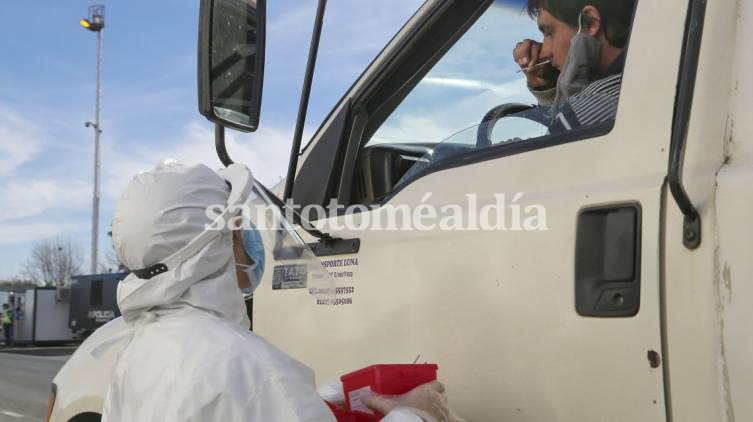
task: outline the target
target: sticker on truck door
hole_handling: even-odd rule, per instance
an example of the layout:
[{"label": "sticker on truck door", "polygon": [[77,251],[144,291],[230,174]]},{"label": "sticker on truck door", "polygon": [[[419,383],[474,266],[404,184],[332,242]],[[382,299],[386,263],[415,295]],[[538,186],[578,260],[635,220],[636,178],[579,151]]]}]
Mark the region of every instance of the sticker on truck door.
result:
[{"label": "sticker on truck door", "polygon": [[[357,258],[324,260],[320,262],[320,267],[314,268],[309,267],[305,264],[294,264],[276,265],[273,270],[272,283],[272,290],[278,290],[297,289],[308,288],[310,293],[318,297],[317,304],[322,305],[352,305],[356,288],[353,282],[359,262]],[[323,277],[328,279],[329,283],[321,281]]]},{"label": "sticker on truck door", "polygon": [[359,262],[358,258],[336,258],[321,261],[321,265],[335,282],[335,294],[331,302],[318,301],[318,304],[325,305],[333,305],[338,306],[354,304],[354,297],[356,289],[354,283]]},{"label": "sticker on truck door", "polygon": [[299,289],[306,288],[308,276],[307,266],[304,264],[292,264],[288,265],[278,265],[274,267],[272,285],[273,290]]}]

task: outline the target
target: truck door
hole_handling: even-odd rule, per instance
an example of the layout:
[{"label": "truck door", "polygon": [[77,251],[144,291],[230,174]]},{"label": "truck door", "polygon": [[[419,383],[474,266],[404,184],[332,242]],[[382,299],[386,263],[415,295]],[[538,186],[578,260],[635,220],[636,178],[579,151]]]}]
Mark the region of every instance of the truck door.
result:
[{"label": "truck door", "polygon": [[[504,1],[428,2],[396,37],[341,102],[304,152],[293,195],[299,205],[324,204],[334,197],[356,213],[329,217],[325,230],[337,237],[360,240],[360,248],[321,258],[338,285],[337,306],[315,306],[305,291],[260,289],[255,298],[254,329],[316,370],[319,383],[373,363],[425,361],[437,363],[452,407],[469,420],[542,421],[665,421],[659,279],[660,215],[686,6],[686,1],[652,2],[637,1],[615,119],[558,134],[548,134],[539,115],[523,106],[497,107],[508,103],[535,103],[510,56],[516,42],[526,38],[540,39],[534,21]],[[490,109],[530,112],[503,117],[492,127],[478,125]],[[487,228],[482,227],[485,208]]]}]

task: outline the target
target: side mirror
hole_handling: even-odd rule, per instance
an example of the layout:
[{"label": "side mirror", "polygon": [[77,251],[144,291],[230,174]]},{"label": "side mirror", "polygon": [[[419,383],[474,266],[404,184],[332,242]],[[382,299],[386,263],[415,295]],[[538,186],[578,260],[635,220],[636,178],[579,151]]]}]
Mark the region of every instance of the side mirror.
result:
[{"label": "side mirror", "polygon": [[199,25],[198,72],[199,108],[201,114],[214,123],[246,132],[254,131],[258,128],[262,94],[265,44],[265,0],[201,0]]}]

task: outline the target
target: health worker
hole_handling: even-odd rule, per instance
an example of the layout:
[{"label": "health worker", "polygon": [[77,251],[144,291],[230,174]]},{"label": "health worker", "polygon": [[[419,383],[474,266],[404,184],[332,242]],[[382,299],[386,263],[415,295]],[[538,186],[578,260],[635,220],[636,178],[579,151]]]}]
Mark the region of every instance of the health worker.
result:
[{"label": "health worker", "polygon": [[[216,173],[204,165],[189,166],[173,161],[163,161],[155,169],[135,175],[118,203],[112,224],[113,243],[119,260],[133,272],[118,285],[117,299],[126,327],[125,344],[115,360],[103,410],[103,421],[116,422],[224,421],[307,422],[336,421],[333,415],[315,389],[313,371],[249,330],[249,321],[240,288],[248,293],[257,286],[263,268],[264,250],[256,230],[206,229],[218,219],[209,218],[207,210],[210,206],[242,204],[250,194],[254,178],[245,166],[234,164]],[[365,402],[386,415],[384,421],[436,421],[450,419],[446,398],[440,382],[422,385],[400,399],[377,397]],[[232,217],[229,209],[217,218]]]}]

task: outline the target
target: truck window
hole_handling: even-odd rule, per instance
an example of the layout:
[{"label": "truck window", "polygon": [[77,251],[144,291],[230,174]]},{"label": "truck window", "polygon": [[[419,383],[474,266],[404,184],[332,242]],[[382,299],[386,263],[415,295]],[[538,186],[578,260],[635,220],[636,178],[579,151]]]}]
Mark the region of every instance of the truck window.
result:
[{"label": "truck window", "polygon": [[[589,81],[587,85],[554,103],[555,89],[542,90],[534,95],[527,85],[525,76],[513,59],[513,50],[518,42],[527,39],[541,41],[544,37],[537,26],[537,21],[528,16],[520,2],[495,1],[421,79],[418,83],[380,124],[367,123],[376,130],[365,133],[358,156],[351,200],[355,203],[378,201],[400,187],[459,156],[507,147],[512,144],[535,143],[539,140],[568,134],[569,140],[583,139],[608,132],[613,124],[616,113],[632,10],[628,10],[627,25],[622,52],[607,70],[601,69]],[[589,129],[595,126],[605,127],[600,133]]]},{"label": "truck window", "polygon": [[496,4],[491,6],[467,32],[424,77],[421,81],[384,122],[366,143],[366,146],[388,143],[426,143],[437,144],[456,133],[478,124],[488,110],[505,102],[518,102],[533,104],[536,100],[527,89],[523,77],[515,72],[520,68],[513,62],[511,52],[517,41],[527,38],[537,38],[535,23],[520,9]]}]

